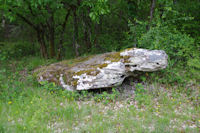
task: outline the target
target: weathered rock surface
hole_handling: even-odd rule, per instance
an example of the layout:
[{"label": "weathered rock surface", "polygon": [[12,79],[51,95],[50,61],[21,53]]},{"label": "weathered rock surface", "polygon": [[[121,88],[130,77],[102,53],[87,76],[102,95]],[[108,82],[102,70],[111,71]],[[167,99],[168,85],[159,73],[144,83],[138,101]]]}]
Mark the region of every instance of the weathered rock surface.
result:
[{"label": "weathered rock surface", "polygon": [[39,68],[34,71],[34,74],[37,78],[39,82],[43,81],[47,81],[56,83],[56,84],[61,86],[65,89],[70,90],[86,90],[91,89],[104,88],[116,86],[121,84],[125,78],[134,74],[134,71],[155,71],[166,68],[167,64],[167,59],[168,57],[164,51],[160,50],[149,50],[143,49],[132,48],[119,52],[114,52],[82,58],[71,60],[64,61]]}]

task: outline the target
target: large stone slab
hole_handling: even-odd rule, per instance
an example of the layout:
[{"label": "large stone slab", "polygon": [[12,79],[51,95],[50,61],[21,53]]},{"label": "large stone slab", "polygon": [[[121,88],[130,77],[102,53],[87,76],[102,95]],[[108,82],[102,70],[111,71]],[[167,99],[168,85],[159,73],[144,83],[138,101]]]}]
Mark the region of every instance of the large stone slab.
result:
[{"label": "large stone slab", "polygon": [[168,56],[164,51],[160,50],[150,50],[134,48],[130,48],[120,52],[115,52],[107,53],[88,57],[73,59],[75,60],[68,60],[42,67],[35,70],[34,74],[39,82],[44,81],[54,82],[65,89],[73,91],[74,90],[84,90],[102,88],[113,87],[121,84],[125,78],[134,74],[134,71],[155,71],[160,70],[166,68],[167,64],[167,60]]}]

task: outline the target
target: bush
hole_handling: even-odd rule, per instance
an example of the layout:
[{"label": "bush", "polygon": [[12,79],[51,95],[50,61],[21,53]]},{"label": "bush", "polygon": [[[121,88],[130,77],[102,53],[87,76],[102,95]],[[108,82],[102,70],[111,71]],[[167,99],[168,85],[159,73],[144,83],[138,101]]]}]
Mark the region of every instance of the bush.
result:
[{"label": "bush", "polygon": [[196,50],[194,46],[194,39],[185,34],[183,34],[175,30],[173,31],[168,30],[168,27],[155,27],[153,28],[152,28],[145,34],[139,39],[138,44],[139,42],[139,47],[143,48],[154,49],[160,49],[165,50],[168,55],[169,55],[170,59],[177,61],[180,63],[181,60],[185,65],[187,64],[183,61],[187,61],[190,57],[191,59],[197,51]]},{"label": "bush", "polygon": [[147,33],[141,34],[141,36],[138,40],[138,47],[148,49],[159,49],[163,50],[168,54],[169,58],[168,64],[168,68],[164,70],[159,72],[156,76],[159,80],[159,82],[166,83],[176,83],[184,85],[187,81],[193,80],[198,82],[200,79],[200,69],[199,65],[200,56],[197,45],[194,45],[195,41],[195,40],[188,35],[180,32],[176,30],[171,30],[167,27],[157,26],[159,27],[152,27]]},{"label": "bush", "polygon": [[6,43],[6,42],[1,46],[0,55],[0,59],[3,60],[13,58],[18,58],[31,55],[35,54],[35,53],[37,50],[39,54],[39,50],[40,49],[36,48],[35,47],[32,43],[28,42],[22,42],[10,43]]},{"label": "bush", "polygon": [[200,82],[200,58],[195,58],[193,59],[189,59],[187,63],[187,64],[189,67],[190,76],[191,76],[198,82]]}]

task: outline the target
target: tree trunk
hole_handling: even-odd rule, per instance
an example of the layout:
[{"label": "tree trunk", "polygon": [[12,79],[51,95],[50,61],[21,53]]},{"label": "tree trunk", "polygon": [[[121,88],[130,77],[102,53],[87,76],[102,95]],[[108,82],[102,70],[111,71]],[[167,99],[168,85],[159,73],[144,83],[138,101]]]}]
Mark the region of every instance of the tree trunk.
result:
[{"label": "tree trunk", "polygon": [[38,42],[40,45],[40,50],[42,57],[47,59],[48,57],[47,49],[45,43],[44,37],[44,33],[40,31],[37,31],[37,34]]},{"label": "tree trunk", "polygon": [[51,16],[49,22],[50,23],[48,27],[49,27],[49,38],[50,40],[49,39],[50,45],[50,56],[51,58],[55,57],[55,33],[54,18],[54,13],[51,13]]},{"label": "tree trunk", "polygon": [[60,37],[59,44],[58,53],[57,60],[61,60],[62,56],[65,56],[62,54],[64,54],[63,50],[64,52],[63,42],[64,38],[64,34],[67,22],[70,14],[71,10],[69,9],[65,17],[64,23],[63,23],[62,27],[62,31],[60,35],[62,35]]},{"label": "tree trunk", "polygon": [[100,48],[99,44],[98,44],[99,30],[99,25],[97,24],[95,24],[94,29],[95,36],[94,41],[94,47],[96,48]]},{"label": "tree trunk", "polygon": [[50,31],[50,56],[51,58],[55,57],[55,43],[54,39],[55,41],[54,36],[54,30]]},{"label": "tree trunk", "polygon": [[149,25],[147,26],[147,30],[151,29],[150,28],[153,17],[153,15],[155,10],[155,6],[156,0],[152,0],[151,2],[150,15]]},{"label": "tree trunk", "polygon": [[83,13],[82,17],[83,23],[84,37],[84,42],[86,46],[88,52],[90,52],[92,47],[91,40],[91,31],[90,26],[89,22],[90,24],[89,20],[85,14]]},{"label": "tree trunk", "polygon": [[[23,21],[29,25],[37,32],[37,36],[38,42],[40,46],[40,51],[43,58],[48,58],[47,48],[46,48],[44,36],[44,33],[41,29],[43,28],[40,28],[40,26],[34,24],[27,18],[22,15],[23,14],[16,13],[17,16]],[[12,9],[9,9],[10,12],[14,13]]]},{"label": "tree trunk", "polygon": [[73,11],[74,21],[74,27],[73,40],[73,46],[75,50],[75,54],[77,58],[79,56],[78,47],[79,49],[78,40],[78,23],[76,11],[76,7]]}]

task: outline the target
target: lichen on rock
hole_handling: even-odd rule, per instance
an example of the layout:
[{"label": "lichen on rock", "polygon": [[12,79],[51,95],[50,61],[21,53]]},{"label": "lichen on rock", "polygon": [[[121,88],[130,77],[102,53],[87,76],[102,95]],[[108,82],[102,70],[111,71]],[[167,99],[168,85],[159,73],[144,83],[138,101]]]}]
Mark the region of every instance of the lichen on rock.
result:
[{"label": "lichen on rock", "polygon": [[133,48],[129,48],[120,52],[114,52],[97,55],[79,58],[72,60],[67,60],[39,68],[34,71],[34,75],[37,77],[38,81],[46,81],[53,82],[61,86],[65,89],[70,90],[83,90],[112,87],[115,86],[120,85],[126,77],[130,76],[135,70],[142,71],[154,71],[158,70],[163,69],[167,66],[167,56],[165,52],[161,50],[149,50]]}]

